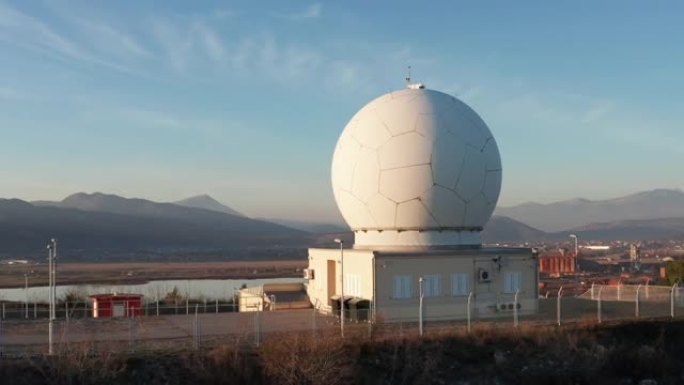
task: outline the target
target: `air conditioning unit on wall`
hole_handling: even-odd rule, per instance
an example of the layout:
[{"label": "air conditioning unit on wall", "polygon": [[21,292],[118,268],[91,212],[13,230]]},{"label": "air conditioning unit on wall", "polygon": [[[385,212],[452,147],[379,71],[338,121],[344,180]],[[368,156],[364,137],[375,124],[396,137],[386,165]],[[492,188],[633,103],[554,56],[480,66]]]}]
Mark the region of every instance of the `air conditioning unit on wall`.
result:
[{"label": "air conditioning unit on wall", "polygon": [[478,271],[478,281],[481,282],[491,282],[492,277],[491,272],[490,272],[486,269],[480,268]]}]

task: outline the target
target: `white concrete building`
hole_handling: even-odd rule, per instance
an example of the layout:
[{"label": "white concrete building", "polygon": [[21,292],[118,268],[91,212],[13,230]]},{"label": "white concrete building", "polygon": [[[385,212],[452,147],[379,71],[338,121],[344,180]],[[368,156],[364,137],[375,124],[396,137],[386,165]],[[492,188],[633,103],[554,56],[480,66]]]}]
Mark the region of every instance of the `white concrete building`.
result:
[{"label": "white concrete building", "polygon": [[480,233],[494,210],[500,191],[502,169],[497,145],[488,127],[470,107],[450,95],[426,89],[421,85],[411,84],[405,89],[391,92],[372,101],[355,114],[339,137],[332,163],[332,183],[336,201],[343,216],[355,235],[353,248],[310,249],[307,292],[313,304],[323,311],[332,311],[333,298],[342,294],[371,300],[374,318],[380,321],[416,320],[418,316],[419,278],[423,279],[424,315],[426,320],[464,318],[467,300],[471,294],[473,315],[483,317],[510,314],[514,307],[514,296],[518,293],[517,307],[522,314],[537,311],[537,260],[531,249],[482,248]]}]

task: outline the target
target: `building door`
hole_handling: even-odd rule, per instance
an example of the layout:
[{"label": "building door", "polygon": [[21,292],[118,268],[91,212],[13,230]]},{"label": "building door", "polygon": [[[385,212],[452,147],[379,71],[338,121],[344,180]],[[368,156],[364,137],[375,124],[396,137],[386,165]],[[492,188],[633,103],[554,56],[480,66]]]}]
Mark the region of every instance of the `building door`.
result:
[{"label": "building door", "polygon": [[337,262],[334,260],[327,260],[327,293],[328,305],[332,305],[331,304],[330,298],[336,294],[336,268]]},{"label": "building door", "polygon": [[115,317],[124,317],[125,313],[125,307],[123,303],[114,303],[113,306],[113,312],[112,316]]}]

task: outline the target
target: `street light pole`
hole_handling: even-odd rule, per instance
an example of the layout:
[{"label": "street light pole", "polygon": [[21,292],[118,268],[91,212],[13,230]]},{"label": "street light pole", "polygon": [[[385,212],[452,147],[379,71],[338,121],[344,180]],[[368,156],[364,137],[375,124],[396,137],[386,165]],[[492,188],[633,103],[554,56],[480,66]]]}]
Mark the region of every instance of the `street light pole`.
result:
[{"label": "street light pole", "polygon": [[576,234],[570,234],[569,237],[574,240],[574,250],[575,266],[575,270],[576,284],[579,290],[579,294],[577,295],[581,294],[581,288],[579,288],[579,270],[578,247],[578,238]]},{"label": "street light pole", "polygon": [[28,290],[28,273],[24,273],[25,283],[25,318],[28,319],[29,317],[29,309]]},{"label": "street light pole", "polygon": [[56,319],[56,301],[57,303],[56,294],[56,279],[57,257],[57,242],[55,238],[51,239],[53,251],[52,275],[52,292],[53,310],[52,317]]},{"label": "street light pole", "polygon": [[48,273],[49,279],[49,306],[48,349],[48,354],[52,356],[54,352],[53,347],[53,336],[54,322],[56,311],[55,307],[56,301],[56,283],[55,279],[56,277],[55,270],[56,270],[57,242],[53,237],[48,244],[48,265],[49,269]]},{"label": "street light pole", "polygon": [[48,251],[48,276],[49,280],[48,295],[49,308],[48,321],[48,354],[53,356],[53,324],[52,311],[53,307],[52,294],[52,273],[53,251],[52,244],[48,243],[47,247]]},{"label": "street light pole", "polygon": [[341,288],[340,311],[340,319],[341,337],[344,338],[344,305],[345,301],[344,294],[344,260],[343,245],[344,243],[342,239],[336,238],[333,242],[340,244],[340,254],[341,276]]}]

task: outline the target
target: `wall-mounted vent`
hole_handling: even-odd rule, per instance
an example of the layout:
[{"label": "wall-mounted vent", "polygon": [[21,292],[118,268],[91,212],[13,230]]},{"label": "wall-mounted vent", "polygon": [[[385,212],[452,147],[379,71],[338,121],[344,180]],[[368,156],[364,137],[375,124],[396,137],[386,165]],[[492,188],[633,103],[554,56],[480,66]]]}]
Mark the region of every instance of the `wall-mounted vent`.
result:
[{"label": "wall-mounted vent", "polygon": [[492,277],[490,272],[487,270],[482,268],[478,270],[478,281],[481,282],[491,282]]}]

